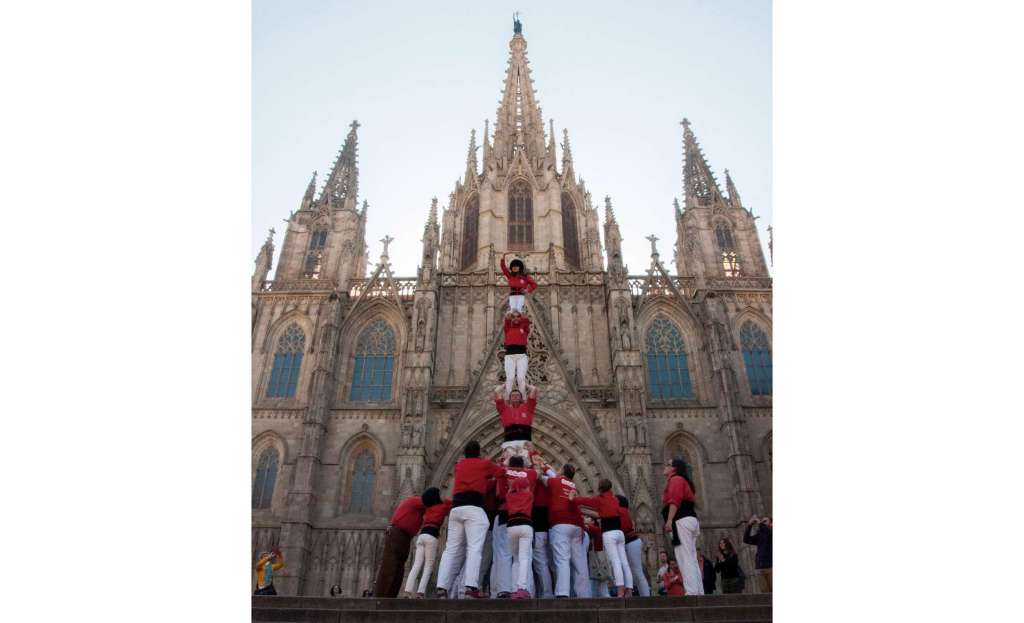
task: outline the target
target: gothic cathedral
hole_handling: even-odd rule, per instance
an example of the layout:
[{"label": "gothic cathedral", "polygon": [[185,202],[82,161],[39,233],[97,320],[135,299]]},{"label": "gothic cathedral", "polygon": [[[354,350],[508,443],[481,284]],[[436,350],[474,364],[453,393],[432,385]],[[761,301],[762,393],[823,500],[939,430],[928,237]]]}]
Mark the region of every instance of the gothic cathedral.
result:
[{"label": "gothic cathedral", "polygon": [[[604,225],[582,178],[577,175],[567,132],[563,131],[559,163],[553,125],[546,131],[535,93],[521,31],[510,40],[510,57],[493,136],[486,123],[480,147],[471,133],[464,173],[440,214],[436,197],[430,205],[422,240],[422,259],[415,278],[394,276],[386,248],[370,271],[365,237],[368,204],[358,202],[357,128],[355,121],[319,194],[314,173],[297,210],[290,215],[273,280],[268,280],[274,249],[269,237],[258,255],[252,285],[252,556],[279,544],[288,563],[274,579],[280,594],[322,596],[336,583],[351,597],[372,586],[389,515],[396,501],[434,484],[449,494],[452,469],[466,440],[478,439],[485,455],[498,456],[503,433],[493,403],[493,387],[504,380],[502,330],[507,288],[497,262],[506,251],[523,258],[540,287],[526,304],[535,329],[530,333],[528,381],[541,388],[532,441],[552,464],[574,463],[581,492],[594,492],[602,476],[629,498],[651,575],[665,543],[660,531],[661,467],[668,457],[683,456],[691,466],[705,551],[712,551],[721,535],[741,543],[742,523],[753,514],[771,514],[772,284],[754,222],[726,170],[723,194],[687,120],[683,121],[685,203],[675,202],[676,241],[672,263],[665,265],[652,235],[650,265],[642,275],[628,275],[621,255],[621,237],[611,198],[604,197]],[[755,568],[749,551],[743,567]]]}]

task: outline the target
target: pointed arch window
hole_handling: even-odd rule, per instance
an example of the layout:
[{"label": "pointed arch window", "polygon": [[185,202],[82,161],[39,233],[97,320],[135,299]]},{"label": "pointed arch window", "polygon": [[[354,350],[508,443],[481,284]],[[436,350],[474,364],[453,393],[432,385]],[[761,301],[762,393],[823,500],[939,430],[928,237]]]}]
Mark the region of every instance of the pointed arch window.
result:
[{"label": "pointed arch window", "polygon": [[748,320],[742,325],[740,333],[741,349],[752,395],[772,395],[772,366],[771,347],[767,336],[756,323]]},{"label": "pointed arch window", "polygon": [[477,260],[478,240],[479,202],[478,196],[474,196],[466,203],[463,226],[461,261],[460,267],[463,271],[473,265]]},{"label": "pointed arch window", "polygon": [[680,332],[674,323],[663,317],[658,317],[653,320],[646,332],[646,351],[650,398],[654,400],[689,399],[694,397],[688,366],[688,359],[684,341]]},{"label": "pointed arch window", "polygon": [[509,248],[520,249],[531,248],[533,243],[533,225],[532,192],[528,183],[523,180],[518,180],[509,188],[509,207],[508,238]]},{"label": "pointed arch window", "polygon": [[267,448],[261,454],[257,465],[252,494],[252,509],[270,509],[278,468],[278,454],[275,448]]},{"label": "pointed arch window", "polygon": [[276,398],[289,398],[295,395],[305,344],[305,333],[293,322],[287,328],[283,334],[279,337],[269,384],[267,390],[267,397]]},{"label": "pointed arch window", "polygon": [[391,399],[391,393],[396,339],[394,330],[385,320],[376,320],[358,336],[350,397],[351,401],[382,401]]},{"label": "pointed arch window", "polygon": [[313,230],[310,242],[310,251],[320,250],[325,248],[328,231],[326,225],[319,225]]},{"label": "pointed arch window", "polygon": [[376,465],[374,456],[370,448],[365,448],[355,457],[351,481],[351,490],[349,511],[355,513],[370,513],[372,507],[371,503],[375,485],[375,469]]},{"label": "pointed arch window", "polygon": [[715,235],[717,244],[721,255],[723,271],[726,277],[740,277],[740,262],[736,251],[734,239],[731,227],[724,223],[720,222],[715,225]]},{"label": "pointed arch window", "polygon": [[561,196],[562,231],[566,261],[571,267],[580,268],[580,261],[578,233],[577,228],[575,204],[570,194],[563,192]]}]

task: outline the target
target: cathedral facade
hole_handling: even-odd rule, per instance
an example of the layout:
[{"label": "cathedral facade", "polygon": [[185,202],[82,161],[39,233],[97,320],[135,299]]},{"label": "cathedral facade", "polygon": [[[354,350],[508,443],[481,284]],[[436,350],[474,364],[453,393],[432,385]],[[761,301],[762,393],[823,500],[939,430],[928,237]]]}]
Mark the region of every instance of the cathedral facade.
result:
[{"label": "cathedral facade", "polygon": [[[503,434],[493,403],[493,388],[504,380],[501,322],[509,293],[498,263],[505,252],[522,258],[540,287],[528,299],[526,311],[531,320],[528,381],[540,388],[532,442],[551,464],[574,463],[581,492],[596,492],[598,479],[606,477],[628,498],[652,577],[659,551],[666,550],[660,508],[664,460],[682,455],[691,466],[705,551],[713,551],[721,535],[740,543],[744,520],[771,512],[771,386],[772,284],[754,221],[726,171],[724,194],[704,157],[688,121],[683,121],[684,202],[674,206],[675,244],[672,260],[663,261],[652,235],[650,265],[642,275],[627,275],[612,198],[603,197],[603,219],[575,166],[568,135],[563,131],[559,159],[553,124],[545,129],[528,66],[526,39],[517,31],[510,42],[510,56],[494,132],[486,123],[480,145],[471,133],[464,173],[443,207],[432,200],[424,227],[421,263],[414,278],[393,275],[385,237],[381,257],[371,266],[365,233],[369,206],[358,203],[357,126],[355,121],[320,192],[314,174],[298,207],[290,216],[273,279],[269,279],[274,249],[269,236],[258,256],[252,282],[252,556],[280,545],[287,565],[275,575],[276,590],[285,595],[326,595],[336,583],[351,597],[372,586],[390,513],[398,500],[434,484],[449,496],[452,470],[467,439],[478,439],[486,456],[498,457]],[[743,568],[753,572],[753,553],[743,550]]]}]

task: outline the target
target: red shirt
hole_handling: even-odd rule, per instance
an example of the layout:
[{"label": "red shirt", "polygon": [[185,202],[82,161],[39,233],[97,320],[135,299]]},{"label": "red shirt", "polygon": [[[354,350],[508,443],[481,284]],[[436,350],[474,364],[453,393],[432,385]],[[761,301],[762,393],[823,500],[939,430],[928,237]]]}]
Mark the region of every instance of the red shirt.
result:
[{"label": "red shirt", "polygon": [[630,539],[635,536],[634,527],[628,508],[620,507],[619,509],[620,525],[626,539]]},{"label": "red shirt", "polygon": [[444,521],[452,506],[452,499],[445,499],[440,503],[426,508],[423,521],[423,526],[431,526],[439,528]]},{"label": "red shirt", "polygon": [[525,316],[520,316],[519,322],[515,322],[510,318],[507,315],[504,320],[503,331],[504,329],[505,346],[511,345],[526,346],[528,337],[530,330],[530,320]]},{"label": "red shirt", "polygon": [[500,479],[498,486],[504,489],[508,513],[510,518],[517,515],[524,516],[528,518],[532,517],[532,511],[534,499],[533,492],[537,479],[537,472],[530,468],[524,468],[510,467],[506,469],[505,476]]},{"label": "red shirt", "polygon": [[538,287],[537,283],[530,277],[522,273],[515,275],[511,274],[503,256],[500,261],[500,267],[508,282],[510,289],[519,290],[525,290],[528,294]]},{"label": "red shirt", "polygon": [[613,493],[609,490],[597,496],[583,497],[577,497],[575,500],[578,505],[592,508],[596,510],[600,518],[619,518],[619,510],[620,508],[618,500]]},{"label": "red shirt", "polygon": [[673,596],[684,596],[686,593],[683,585],[681,573],[673,572],[670,567],[663,577],[663,584],[666,589],[668,595]]},{"label": "red shirt", "polygon": [[500,416],[502,427],[506,429],[514,425],[532,427],[533,418],[537,401],[536,397],[530,397],[525,402],[521,402],[518,406],[513,406],[499,398],[495,400],[496,408]]},{"label": "red shirt", "polygon": [[570,500],[569,493],[576,491],[576,486],[572,481],[560,476],[548,477],[547,484],[549,491],[549,516],[551,525],[564,524],[577,525],[579,513]]},{"label": "red shirt", "polygon": [[695,497],[694,493],[685,479],[677,474],[673,474],[667,481],[663,494],[662,503],[663,507],[667,507],[671,504],[676,505],[677,509],[681,506],[683,502],[695,502]]},{"label": "red shirt", "polygon": [[414,536],[420,529],[424,516],[424,512],[426,508],[422,501],[420,496],[410,496],[402,501],[395,510],[390,520],[390,524],[401,530],[410,536]]},{"label": "red shirt", "polygon": [[504,467],[486,459],[475,457],[473,458],[464,458],[457,462],[454,471],[453,496],[462,492],[476,492],[483,496],[487,491],[487,482],[489,478],[501,476],[504,472]]}]

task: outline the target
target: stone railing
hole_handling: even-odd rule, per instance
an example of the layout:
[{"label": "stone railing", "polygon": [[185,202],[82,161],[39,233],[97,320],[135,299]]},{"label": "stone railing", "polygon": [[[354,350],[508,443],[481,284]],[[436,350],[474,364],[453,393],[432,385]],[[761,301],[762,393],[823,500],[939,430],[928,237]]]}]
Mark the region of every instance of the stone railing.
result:
[{"label": "stone railing", "polygon": [[[398,289],[399,298],[403,300],[412,300],[415,294],[416,284],[417,279],[414,277],[396,277],[394,281]],[[354,279],[349,281],[349,286],[348,290],[350,298],[355,299],[362,295],[369,283],[368,279]],[[382,297],[390,294],[385,281],[377,281],[372,288],[367,294],[368,297]]]},{"label": "stone railing", "polygon": [[262,292],[289,292],[330,291],[337,289],[337,283],[330,279],[297,279],[294,280],[264,281],[260,290]]},{"label": "stone railing", "polygon": [[468,386],[433,386],[430,392],[430,398],[432,402],[441,404],[450,403],[461,403],[465,401],[468,395]]},{"label": "stone railing", "polygon": [[733,289],[772,289],[772,279],[765,277],[735,277],[733,278],[712,278],[707,281],[709,288],[714,289],[728,290]]},{"label": "stone railing", "polygon": [[[647,296],[670,296],[673,294],[672,289],[664,276],[660,274],[652,278],[645,275],[631,275],[626,278],[633,296],[638,297],[642,295],[644,287],[650,279],[651,283],[647,291]],[[695,279],[691,277],[686,277],[672,276],[671,282],[679,292],[685,296],[691,296],[695,288]]]},{"label": "stone railing", "polygon": [[613,386],[582,386],[577,389],[581,399],[585,402],[591,402],[600,403],[604,405],[615,403],[617,399],[616,394],[616,388]]}]

